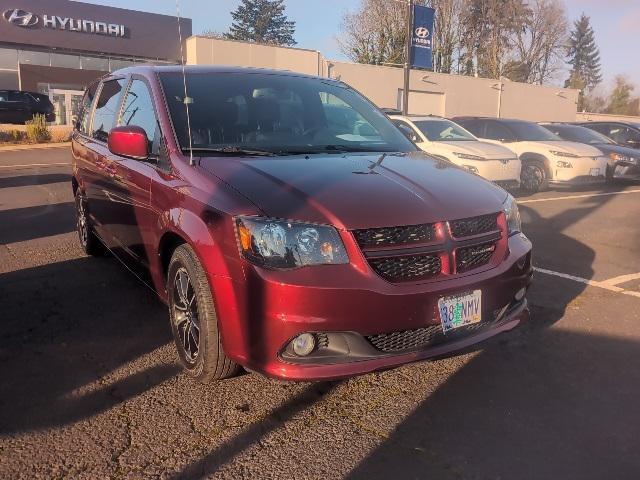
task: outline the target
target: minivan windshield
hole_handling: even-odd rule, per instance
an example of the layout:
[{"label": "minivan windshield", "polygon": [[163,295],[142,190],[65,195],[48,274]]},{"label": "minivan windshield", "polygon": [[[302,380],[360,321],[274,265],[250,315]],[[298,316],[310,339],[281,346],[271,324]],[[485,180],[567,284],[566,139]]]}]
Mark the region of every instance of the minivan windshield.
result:
[{"label": "minivan windshield", "polygon": [[396,128],[386,116],[361,95],[338,81],[282,74],[235,72],[226,73],[186,72],[186,98],[182,74],[178,72],[161,72],[160,78],[178,141],[182,150],[188,150],[190,145],[188,124],[191,129],[191,145],[194,153],[210,151],[226,153],[259,152],[286,153],[337,153],[345,151],[383,152],[415,151],[416,147]]},{"label": "minivan windshield", "polygon": [[547,129],[533,122],[519,121],[506,121],[505,123],[515,134],[517,141],[557,141],[562,139]]},{"label": "minivan windshield", "polygon": [[595,145],[602,144],[615,144],[612,140],[600,133],[585,127],[570,125],[563,125],[559,126],[553,125],[544,125],[545,127],[565,140]]},{"label": "minivan windshield", "polygon": [[429,141],[474,141],[478,139],[472,135],[472,134],[452,121],[441,119],[434,119],[430,120],[414,120],[413,122],[422,133],[426,136]]}]

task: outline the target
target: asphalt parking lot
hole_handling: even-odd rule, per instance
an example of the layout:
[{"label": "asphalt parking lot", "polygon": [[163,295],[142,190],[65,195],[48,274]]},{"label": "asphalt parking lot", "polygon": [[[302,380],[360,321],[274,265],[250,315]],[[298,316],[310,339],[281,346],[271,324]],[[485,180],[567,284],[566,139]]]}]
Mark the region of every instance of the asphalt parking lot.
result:
[{"label": "asphalt parking lot", "polygon": [[447,479],[636,479],[640,474],[640,204],[640,184],[552,191],[520,198],[525,233],[533,240],[537,271],[530,295],[532,322],[461,356],[337,382],[284,384],[250,373],[216,384],[198,385],[179,372],[164,306],[111,258],[85,258],[76,241],[67,148],[0,152],[0,478],[338,478],[361,479],[416,478]]}]

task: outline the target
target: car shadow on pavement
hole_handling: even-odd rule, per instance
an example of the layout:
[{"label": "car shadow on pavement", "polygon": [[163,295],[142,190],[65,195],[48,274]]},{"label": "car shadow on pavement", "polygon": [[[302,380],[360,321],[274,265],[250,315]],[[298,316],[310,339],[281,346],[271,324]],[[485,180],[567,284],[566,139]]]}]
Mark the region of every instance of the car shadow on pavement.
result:
[{"label": "car shadow on pavement", "polygon": [[75,207],[73,201],[64,203],[50,204],[6,210],[0,210],[0,245],[36,239],[75,231]]},{"label": "car shadow on pavement", "polygon": [[0,177],[0,188],[26,187],[27,186],[43,185],[57,183],[71,183],[71,174],[53,173],[50,174],[35,174],[4,177]]},{"label": "car shadow on pavement", "polygon": [[26,269],[0,275],[0,304],[2,308],[2,322],[0,326],[0,433],[5,434],[66,425],[99,413],[176,375],[180,370],[173,361],[151,363],[147,366],[136,360],[170,342],[170,332],[165,308],[148,289],[140,284],[133,276],[126,274],[117,262],[109,258],[80,259]]}]

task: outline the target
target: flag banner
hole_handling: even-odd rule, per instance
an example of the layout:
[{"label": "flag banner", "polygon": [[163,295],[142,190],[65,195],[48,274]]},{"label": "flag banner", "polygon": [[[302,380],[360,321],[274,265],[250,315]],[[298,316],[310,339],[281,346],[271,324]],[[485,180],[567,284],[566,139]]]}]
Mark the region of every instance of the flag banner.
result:
[{"label": "flag banner", "polygon": [[410,65],[414,67],[432,69],[432,37],[435,9],[418,5],[413,5],[413,18]]}]

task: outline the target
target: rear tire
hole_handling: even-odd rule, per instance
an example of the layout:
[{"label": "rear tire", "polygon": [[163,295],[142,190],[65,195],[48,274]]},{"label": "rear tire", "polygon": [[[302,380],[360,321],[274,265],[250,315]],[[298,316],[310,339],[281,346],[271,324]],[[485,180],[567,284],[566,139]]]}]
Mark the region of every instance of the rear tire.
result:
[{"label": "rear tire", "polygon": [[85,196],[79,191],[78,191],[75,198],[76,214],[76,223],[77,231],[81,247],[88,256],[104,256],[106,249],[104,246],[94,233],[88,214],[88,205]]},{"label": "rear tire", "polygon": [[607,184],[614,184],[615,182],[614,174],[614,170],[611,166],[607,165],[605,172],[605,179]]},{"label": "rear tire", "polygon": [[521,189],[533,193],[547,190],[549,185],[549,177],[543,161],[537,160],[530,160],[523,162],[521,177]]},{"label": "rear tire", "polygon": [[167,287],[170,321],[175,344],[180,362],[189,375],[204,383],[231,377],[237,374],[240,369],[239,365],[229,359],[223,351],[216,313],[209,283],[205,272],[192,248],[184,243],[175,249],[170,262],[167,277]]}]

